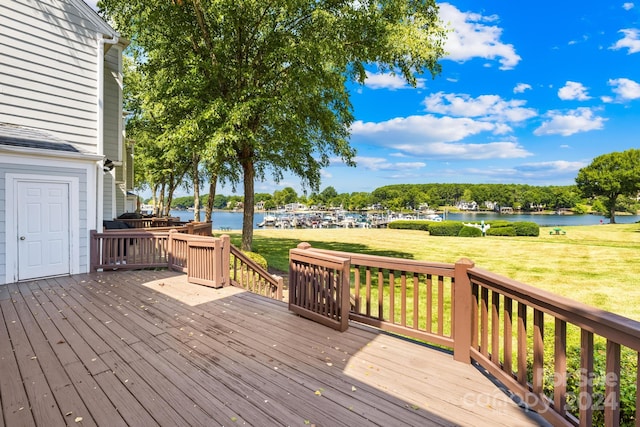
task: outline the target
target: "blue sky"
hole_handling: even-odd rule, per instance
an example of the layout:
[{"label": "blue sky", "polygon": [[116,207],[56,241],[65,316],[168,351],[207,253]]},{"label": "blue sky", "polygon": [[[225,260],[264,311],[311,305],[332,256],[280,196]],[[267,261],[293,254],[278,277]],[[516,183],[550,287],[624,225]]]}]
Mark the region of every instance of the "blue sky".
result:
[{"label": "blue sky", "polygon": [[392,75],[371,74],[364,87],[351,87],[356,119],[352,129],[352,143],[358,152],[356,169],[337,164],[324,170],[323,186],[332,185],[340,192],[369,191],[386,184],[445,182],[468,183],[524,183],[536,185],[572,185],[578,171],[598,155],[640,146],[640,4],[613,2],[564,0],[529,2],[497,1],[486,2],[462,1],[440,4],[440,16],[453,30],[445,47],[449,55],[441,61],[443,72],[434,80],[427,74],[415,90]]},{"label": "blue sky", "polygon": [[[338,192],[371,191],[383,185],[406,183],[523,183],[535,185],[571,185],[579,169],[601,154],[640,147],[640,3],[565,0],[528,2],[497,0],[488,2],[466,1],[439,3],[441,19],[452,29],[445,47],[448,54],[441,62],[443,72],[433,80],[429,73],[421,77],[417,88],[408,87],[397,75],[370,73],[365,86],[351,85],[350,90],[356,120],[352,127],[351,145],[357,150],[357,168],[346,167],[337,158],[323,171],[321,189],[332,185]],[[299,178],[288,176],[278,184],[272,182],[256,183],[256,191],[271,193],[288,185],[302,192]],[[219,193],[231,194],[231,188],[220,188]]]}]

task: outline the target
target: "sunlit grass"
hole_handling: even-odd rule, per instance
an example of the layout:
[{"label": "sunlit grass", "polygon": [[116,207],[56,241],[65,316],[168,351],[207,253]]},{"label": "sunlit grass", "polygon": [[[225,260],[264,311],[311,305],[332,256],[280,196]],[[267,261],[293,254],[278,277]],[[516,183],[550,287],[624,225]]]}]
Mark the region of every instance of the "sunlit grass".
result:
[{"label": "sunlit grass", "polygon": [[[308,242],[314,247],[344,251],[439,262],[453,263],[462,258],[470,258],[477,266],[530,285],[556,293],[598,308],[640,321],[640,234],[640,225],[636,224],[581,226],[563,227],[567,235],[549,235],[550,227],[541,227],[540,237],[491,237],[477,238],[435,237],[421,231],[381,229],[347,229],[255,230],[253,250],[266,258],[270,266],[284,271],[288,271],[288,252],[302,242]],[[236,245],[241,241],[238,233],[231,236]]]}]

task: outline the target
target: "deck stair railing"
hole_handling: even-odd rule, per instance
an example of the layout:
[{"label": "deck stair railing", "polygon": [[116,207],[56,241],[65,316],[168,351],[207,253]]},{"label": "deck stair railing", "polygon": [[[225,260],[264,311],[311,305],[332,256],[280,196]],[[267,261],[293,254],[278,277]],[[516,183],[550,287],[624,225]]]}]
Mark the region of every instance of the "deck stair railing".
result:
[{"label": "deck stair railing", "polygon": [[258,294],[279,300],[283,299],[284,278],[273,275],[239,249],[229,243],[229,250],[224,253],[229,253],[224,264],[229,266],[230,272],[230,280],[233,285]]},{"label": "deck stair railing", "polygon": [[[526,405],[539,413],[554,426],[640,425],[640,322],[597,309],[475,267],[473,261],[462,259],[454,264],[442,264],[317,249],[306,243],[291,251],[289,289],[290,295],[306,294],[313,297],[304,299],[305,309],[295,311],[314,319],[334,316],[325,305],[337,303],[325,297],[327,276],[350,278],[350,295],[342,294],[342,304],[352,307],[348,318],[410,337],[452,349],[454,359],[466,363],[476,363],[501,382]],[[625,393],[631,390],[635,395],[621,397],[621,384],[626,384]],[[324,324],[340,329],[323,319]],[[343,260],[341,268],[336,261]]]},{"label": "deck stair railing", "polygon": [[142,230],[132,229],[109,230],[102,233],[90,231],[90,263],[92,271],[155,268],[165,268],[186,273],[189,282],[215,287],[232,285],[273,298],[282,299],[284,283],[283,278],[275,277],[232,245],[228,235],[217,237],[211,237],[211,224],[208,223],[208,236],[206,236],[207,226],[173,227],[168,230],[155,228]]}]

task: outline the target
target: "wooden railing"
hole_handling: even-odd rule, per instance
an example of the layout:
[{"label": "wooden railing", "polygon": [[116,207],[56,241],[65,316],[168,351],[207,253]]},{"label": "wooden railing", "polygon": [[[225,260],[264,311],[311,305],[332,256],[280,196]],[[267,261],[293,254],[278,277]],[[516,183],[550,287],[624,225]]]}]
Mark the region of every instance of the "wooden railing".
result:
[{"label": "wooden railing", "polygon": [[90,231],[90,262],[92,271],[105,270],[159,268],[166,268],[186,273],[189,282],[215,287],[233,285],[249,291],[280,300],[283,298],[284,281],[281,277],[273,276],[230,243],[230,238],[227,234],[217,238],[211,237],[211,223],[188,224],[183,228],[164,230],[156,228],[138,231],[132,229],[112,230],[101,233]]},{"label": "wooden railing", "polygon": [[159,227],[164,227],[179,226],[185,224],[178,218],[167,217],[163,218],[157,217],[153,217],[149,218],[129,219],[123,218],[119,218],[114,221],[122,222],[126,224],[131,228],[141,228],[143,229]]},{"label": "wooden railing", "polygon": [[289,309],[294,312],[340,331],[344,331],[348,328],[349,312],[349,259],[328,255],[313,258],[314,252],[303,250],[307,248],[290,249],[289,283],[296,283],[295,287],[290,287],[289,298]]},{"label": "wooden railing", "polygon": [[[350,319],[421,340],[452,348],[454,359],[466,363],[475,362],[500,381],[525,404],[539,413],[553,425],[607,426],[640,425],[640,390],[640,353],[640,322],[609,313],[509,279],[476,267],[470,260],[463,259],[454,264],[441,264],[316,249],[302,243],[292,253],[289,286],[290,296],[303,292],[313,296],[300,315],[312,310],[311,318],[331,318],[333,314],[329,306],[336,303],[332,298],[317,297],[325,292],[328,262],[333,276],[348,274],[351,280],[350,296],[342,296],[344,304],[351,303]],[[626,384],[624,400],[621,395],[621,384]],[[344,260],[343,267],[334,262]]]},{"label": "wooden railing", "polygon": [[90,263],[92,271],[99,269],[135,269],[164,267],[168,266],[169,247],[168,243],[169,237],[169,232],[155,232],[128,230],[114,230],[104,233],[97,233],[94,229],[90,234]]},{"label": "wooden railing", "polygon": [[[353,320],[403,335],[449,347],[453,347],[452,328],[452,302],[454,265],[439,263],[429,263],[403,259],[316,249],[312,252],[348,259],[350,263],[351,287],[351,309],[349,317]],[[290,272],[298,264],[309,262],[303,258],[290,263]],[[307,243],[299,244],[298,249],[311,249]],[[293,291],[291,284],[295,278],[289,278],[290,295]]]},{"label": "wooden railing", "polygon": [[279,300],[283,298],[284,281],[282,277],[272,275],[265,269],[234,246],[229,244],[229,251],[230,257],[227,258],[226,265],[230,265],[230,280],[233,285],[258,294]]}]

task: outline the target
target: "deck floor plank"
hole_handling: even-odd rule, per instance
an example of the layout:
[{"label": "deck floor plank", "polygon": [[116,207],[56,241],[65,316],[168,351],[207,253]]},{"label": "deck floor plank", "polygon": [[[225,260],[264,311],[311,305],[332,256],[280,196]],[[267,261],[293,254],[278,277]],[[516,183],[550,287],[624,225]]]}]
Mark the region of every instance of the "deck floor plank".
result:
[{"label": "deck floor plank", "polygon": [[[47,351],[41,343],[37,341],[37,336],[33,337],[34,347],[30,341],[30,333],[38,329],[33,318],[21,298],[19,292],[12,293],[12,300],[1,300],[2,309],[5,314],[11,343],[29,402],[25,409],[30,409],[33,415],[34,421],[38,424],[49,422],[60,425],[64,420],[54,398],[52,391],[43,372],[49,366],[52,370],[47,374],[60,377],[60,372],[56,370],[54,365],[57,360],[51,351]],[[44,353],[36,353],[37,349]]]},{"label": "deck floor plank", "polygon": [[[332,418],[332,415],[325,415],[323,406],[318,404],[318,396],[314,393],[323,387],[310,388],[302,386],[282,377],[279,373],[274,373],[272,366],[259,365],[250,357],[246,353],[250,350],[255,358],[254,349],[248,347],[237,339],[221,330],[216,330],[217,326],[211,325],[204,318],[206,325],[194,318],[189,321],[188,326],[170,329],[173,336],[186,342],[199,342],[196,346],[207,354],[216,354],[216,357],[221,358],[224,352],[225,358],[221,363],[225,370],[233,369],[234,365],[240,367],[240,372],[235,372],[235,375],[240,376],[248,370],[253,374],[244,381],[256,382],[254,387],[268,390],[274,388],[300,398],[307,395],[308,399],[302,407],[307,411],[301,418],[308,419],[318,419],[323,416],[329,419],[330,425],[357,425],[363,420],[351,410],[344,408],[344,412],[340,417]],[[128,291],[124,286],[119,291],[113,293],[112,297],[129,301],[134,301],[136,296],[128,295]],[[200,310],[196,308],[174,307],[174,311],[184,311],[186,315],[194,315]],[[205,343],[211,343],[207,334],[215,330],[214,336],[222,337],[223,342],[215,341],[211,348]],[[257,333],[249,341],[254,346]],[[307,377],[306,382],[312,382],[313,378]],[[200,337],[201,341],[197,341],[192,337]],[[272,405],[274,400],[265,399]],[[290,411],[298,408],[289,406]]]},{"label": "deck floor plank", "polygon": [[113,373],[130,391],[137,399],[153,416],[159,425],[166,426],[195,425],[204,425],[198,422],[194,423],[195,418],[191,415],[195,412],[191,402],[183,400],[185,407],[189,407],[190,411],[182,411],[179,413],[171,406],[167,400],[167,395],[170,399],[176,391],[175,387],[161,387],[155,388],[148,381],[155,372],[150,373],[140,369],[139,363],[142,359],[138,359],[132,362],[126,362],[115,353],[107,353],[102,357],[110,367]]},{"label": "deck floor plank", "polygon": [[3,294],[6,298],[1,299],[0,306],[1,313],[0,318],[0,342],[3,343],[0,347],[0,399],[2,406],[3,419],[9,425],[33,425],[35,422],[29,407],[29,401],[22,380],[21,375],[13,346],[7,344],[11,343],[7,323],[17,322],[16,316],[9,317],[9,313],[6,312],[4,307],[10,306],[10,304],[5,304],[9,299],[8,287],[3,287]]},{"label": "deck floor plank", "polygon": [[[207,305],[206,312],[200,308],[182,307],[181,311],[188,326],[172,330],[177,338],[202,352],[225,358],[221,363],[227,369],[231,369],[235,360],[239,363],[242,370],[250,369],[257,378],[265,367],[268,374],[272,373],[273,363],[268,363],[273,357],[273,352],[278,353],[279,369],[286,372],[289,380],[295,379],[297,383],[304,387],[293,390],[290,381],[274,385],[279,388],[290,389],[288,393],[299,396],[310,396],[310,404],[315,404],[318,398],[314,392],[328,388],[348,391],[333,399],[349,411],[349,416],[357,411],[358,406],[365,406],[360,415],[377,412],[380,419],[385,417],[383,409],[388,410],[386,424],[401,422],[419,422],[419,417],[412,417],[411,412],[402,406],[406,402],[400,402],[396,405],[387,405],[385,400],[376,407],[357,399],[358,394],[352,394],[352,384],[334,375],[336,368],[328,367],[326,353],[334,348],[328,345],[320,349],[313,341],[303,343],[315,348],[301,358],[290,357],[288,353],[274,348],[274,342],[285,342],[300,351],[302,346],[295,339],[305,336],[300,327],[296,332],[285,337],[278,336],[278,327],[271,329],[264,325],[256,312],[252,312],[241,330],[237,324],[221,318],[214,307]],[[285,312],[285,318],[305,326],[316,326],[307,320]],[[233,316],[233,311],[226,311],[231,306],[237,306],[237,302],[226,301],[220,310]],[[310,366],[309,361],[312,356],[321,369]],[[254,344],[248,350],[243,343],[248,341]],[[259,358],[263,365],[251,368]],[[263,388],[270,386],[268,382],[255,386]],[[338,352],[338,357],[345,358],[345,352]],[[120,293],[127,294],[129,290],[121,288]],[[227,336],[227,331],[233,331],[234,336]],[[216,337],[222,337],[222,342],[216,342]],[[132,300],[136,299],[134,295],[127,295]],[[303,372],[298,371],[299,366],[304,367]],[[336,333],[326,328],[325,332]],[[251,351],[248,359],[246,352]],[[202,334],[203,328],[207,333]],[[352,422],[363,421],[359,419]]]},{"label": "deck floor plank", "polygon": [[[334,359],[330,358],[326,355],[335,349],[331,346],[318,346],[316,340],[310,340],[305,337],[305,329],[312,330],[315,324],[303,318],[284,312],[285,319],[280,319],[277,324],[284,325],[294,322],[295,330],[279,337],[280,327],[265,325],[257,307],[250,317],[240,315],[236,319],[235,310],[242,310],[237,302],[227,299],[220,310],[207,303],[205,312],[201,308],[183,307],[180,311],[188,326],[173,331],[176,337],[207,354],[216,353],[218,357],[225,357],[222,363],[228,370],[236,359],[244,369],[251,369],[255,376],[260,375],[260,368],[251,368],[255,359],[262,359],[264,366],[273,356],[273,343],[283,341],[297,349],[296,354],[304,352],[303,348],[310,348],[301,358],[290,357],[287,353],[279,354],[277,359],[282,363],[277,367],[304,388],[294,389],[290,382],[275,385],[291,394],[311,397],[309,404],[315,404],[317,399],[315,392],[326,389],[345,390],[332,399],[335,403],[349,410],[349,414],[358,413],[364,417],[373,412],[387,425],[400,422],[409,424],[420,422],[411,415],[418,407],[414,404],[409,411],[405,401],[391,406],[385,399],[375,407],[357,398],[363,393],[352,393],[352,384],[339,377],[333,375],[337,370],[342,370],[340,360],[344,360],[350,355],[342,350],[335,350]],[[220,336],[224,337],[224,342],[212,345],[200,332],[203,328],[209,332],[216,331],[210,338]],[[127,299],[135,300],[134,290],[121,286],[118,292],[125,295]],[[242,346],[245,341],[253,342],[250,360],[244,359],[246,349]],[[439,398],[440,393],[436,391],[429,396],[432,404],[447,405]],[[236,339],[230,339],[225,335],[225,331],[233,331]],[[208,322],[204,318],[211,318],[212,325],[201,325]],[[327,329],[321,332],[332,334],[340,334]],[[331,359],[336,360],[335,367],[329,367]],[[376,393],[377,389],[370,387],[368,392]],[[227,354],[226,347],[231,347],[232,354]],[[304,366],[304,372],[297,371],[299,366]],[[189,341],[185,341],[192,336],[199,337]],[[433,423],[441,423],[441,420],[433,419]],[[320,333],[319,339],[325,339],[324,334]],[[259,387],[264,388],[269,386],[261,383]],[[475,417],[471,413],[468,422]],[[231,322],[227,316],[233,316]],[[325,394],[324,398],[332,397]],[[223,311],[226,317],[221,317]]]},{"label": "deck floor plank", "polygon": [[[540,425],[539,419],[529,417],[473,366],[454,362],[450,354],[354,324],[342,334],[289,312],[285,304],[235,289],[214,289],[187,283],[185,275],[166,271],[118,271],[56,278],[0,287],[0,339],[11,343],[12,348],[0,348],[0,381],[1,420],[7,425],[70,426],[76,416],[82,416],[84,425],[112,426],[137,425],[244,425],[267,426],[297,425],[336,426],[449,426]],[[34,402],[42,394],[51,393],[53,401]],[[48,409],[58,415],[43,422]],[[27,411],[16,411],[22,405]]]}]

